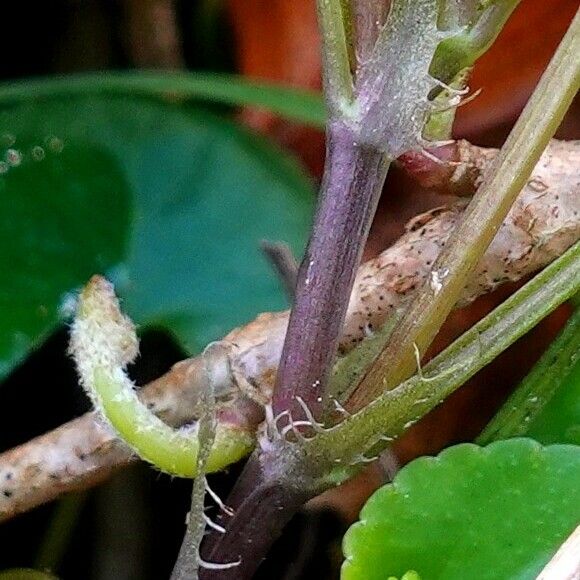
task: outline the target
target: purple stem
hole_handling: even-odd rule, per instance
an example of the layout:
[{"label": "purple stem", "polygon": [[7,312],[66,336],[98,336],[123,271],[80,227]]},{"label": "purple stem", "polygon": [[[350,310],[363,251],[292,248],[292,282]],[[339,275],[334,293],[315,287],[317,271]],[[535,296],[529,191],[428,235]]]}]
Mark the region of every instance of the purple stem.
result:
[{"label": "purple stem", "polygon": [[[334,359],[355,276],[389,166],[389,157],[375,149],[358,144],[353,130],[335,121],[327,129],[327,160],[315,221],[307,250],[299,272],[295,298],[279,369],[273,403],[275,414],[290,408],[295,419],[301,418],[302,410],[294,397],[301,396],[315,416],[320,416],[323,405],[322,397]],[[221,524],[226,526],[227,534],[212,533],[203,546],[202,556],[210,562],[224,563],[241,560],[241,564],[229,570],[218,571],[204,570],[199,576],[204,580],[216,578],[244,580],[251,577],[286,524],[305,501],[318,492],[301,477],[288,473],[278,478],[266,477],[281,460],[279,456],[261,452],[258,447],[251,457],[228,499],[228,504],[237,511],[232,518],[223,518]]]},{"label": "purple stem", "polygon": [[389,3],[384,0],[354,0],[352,4],[354,17],[354,29],[357,61],[364,64],[371,55],[381,29],[384,24],[388,14],[389,8]]},{"label": "purple stem", "polygon": [[327,127],[327,153],[325,169],[315,220],[307,250],[299,271],[295,297],[279,368],[273,402],[275,415],[289,408],[294,419],[302,418],[303,412],[295,400],[297,396],[302,397],[316,418],[320,416],[323,405],[322,398],[335,357],[339,338],[356,273],[388,169],[389,160],[384,153],[358,143],[354,130],[336,121]]},{"label": "purple stem", "polygon": [[224,535],[213,531],[202,546],[202,556],[204,560],[213,563],[241,562],[238,566],[225,570],[216,570],[202,569],[199,574],[200,580],[250,580],[268,552],[272,544],[280,535],[285,525],[307,500],[314,496],[315,492],[302,490],[279,481],[265,481],[258,454],[254,453],[248,462],[227,502],[235,511],[234,517],[220,516],[218,522],[228,530]]}]

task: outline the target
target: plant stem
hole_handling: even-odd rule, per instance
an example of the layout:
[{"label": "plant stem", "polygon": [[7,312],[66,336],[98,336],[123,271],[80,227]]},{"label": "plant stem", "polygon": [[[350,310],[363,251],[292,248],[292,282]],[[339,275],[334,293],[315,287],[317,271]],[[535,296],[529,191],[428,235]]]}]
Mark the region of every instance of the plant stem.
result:
[{"label": "plant stem", "polygon": [[508,399],[477,439],[478,444],[485,445],[494,441],[525,435],[534,421],[541,413],[557,392],[566,382],[574,367],[578,365],[578,355],[580,348],[580,310],[576,309],[562,331],[512,395]]},{"label": "plant stem", "polygon": [[[319,11],[323,40],[326,94],[331,116],[327,129],[327,158],[321,196],[307,252],[300,269],[295,300],[290,318],[273,398],[274,415],[288,410],[296,419],[301,410],[297,399],[301,397],[315,417],[319,417],[323,408],[323,397],[358,264],[390,160],[387,154],[378,151],[391,146],[383,141],[366,140],[377,147],[363,146],[357,137],[361,130],[349,125],[352,85],[345,30],[340,0],[319,0]],[[238,512],[226,525],[226,534],[219,538],[214,535],[205,547],[206,559],[219,563],[241,559],[242,566],[219,577],[249,579],[284,525],[307,498],[320,491],[330,472],[327,456],[318,452],[330,435],[325,433],[315,436],[324,443],[316,446],[290,444],[283,438],[278,441],[263,440],[263,448],[254,452],[228,500]],[[524,161],[519,164],[515,173],[503,169],[502,178],[514,178],[514,185],[491,179],[491,185],[499,187],[500,195],[491,199],[501,207],[490,214],[475,215],[478,224],[490,222],[483,235],[469,246],[467,252],[459,253],[466,265],[459,259],[452,278],[456,287],[446,291],[448,309],[440,320],[430,324],[429,317],[418,328],[426,327],[434,334],[457,299],[467,274],[490,242],[526,178]],[[376,414],[356,422],[354,417],[336,428],[344,429],[355,421],[356,428],[351,442],[341,433],[326,449],[333,457],[344,458],[339,445],[351,450],[361,449],[366,436],[376,437],[376,427],[382,418]],[[406,408],[417,416],[438,403],[445,394],[446,379],[435,392],[436,399],[426,396],[418,401],[416,391],[405,402]],[[557,118],[571,99],[569,92],[555,91],[559,105],[549,100],[541,106]],[[545,126],[526,155],[535,164],[550,135]],[[511,144],[497,163],[520,161]],[[388,405],[379,411],[393,422],[400,418]],[[569,73],[565,65],[560,82],[570,84]],[[476,242],[484,242],[488,237],[479,256],[473,248]],[[365,132],[374,134],[377,127],[366,123]],[[204,571],[202,578],[216,577],[213,571]],[[424,392],[431,383],[421,380],[419,384]],[[524,115],[525,121],[534,121],[534,115]],[[402,142],[399,135],[395,135],[394,144]],[[406,354],[404,350],[398,353],[404,362]],[[494,347],[503,342],[496,336]],[[393,409],[401,410],[401,405],[394,405]],[[307,449],[314,450],[308,457]]]},{"label": "plant stem", "polygon": [[318,23],[322,41],[323,76],[325,97],[329,110],[330,118],[340,117],[352,103],[353,97],[353,81],[350,66],[346,25],[346,21],[341,0],[317,0]]},{"label": "plant stem", "polygon": [[284,288],[286,294],[291,302],[294,298],[295,290],[298,273],[298,263],[294,256],[290,247],[284,242],[271,242],[264,239],[260,244],[263,252],[270,262]]},{"label": "plant stem", "polygon": [[558,306],[577,292],[580,287],[580,241],[562,256],[431,361],[423,370],[422,374],[412,377],[395,389],[384,393],[363,409],[340,424],[305,443],[304,448],[312,457],[311,462],[319,467],[325,464],[327,468],[335,462],[369,450],[380,441],[380,437],[395,438],[409,426],[427,413],[538,323]]},{"label": "plant stem", "polygon": [[219,524],[227,526],[227,533],[222,535],[212,534],[202,546],[202,558],[213,563],[225,563],[239,559],[240,565],[230,570],[216,571],[206,569],[201,571],[200,576],[201,580],[243,580],[251,578],[274,541],[291,518],[306,501],[312,497],[312,492],[287,485],[282,481],[267,481],[260,463],[252,460],[256,455],[254,453],[238,480],[249,484],[242,486],[236,485],[234,492],[228,499],[228,506],[235,510],[235,515],[229,522],[222,519]]},{"label": "plant stem", "polygon": [[386,389],[392,389],[411,374],[415,364],[414,357],[415,344],[422,354],[428,347],[462,292],[465,283],[500,227],[514,200],[525,184],[543,151],[562,119],[580,85],[580,11],[576,16],[536,89],[466,212],[462,221],[434,266],[429,280],[425,283],[411,303],[399,325],[390,336],[383,350],[360,382],[347,404],[349,410],[360,409]]},{"label": "plant stem", "polygon": [[[384,437],[395,438],[413,422],[428,412],[578,290],[580,286],[580,242],[562,256],[439,355],[425,367],[423,377],[413,377],[398,388],[384,393],[364,409],[335,427],[317,435],[311,440],[296,444],[282,442],[280,447],[254,452],[227,503],[237,511],[228,524],[228,533],[219,537],[213,536],[204,547],[204,559],[221,563],[243,558],[240,567],[217,574],[206,569],[201,575],[202,579],[239,580],[250,578],[273,541],[303,502],[352,474],[352,460],[373,447]],[[342,465],[341,470],[330,477],[331,472]]]},{"label": "plant stem", "polygon": [[335,356],[339,338],[356,273],[389,165],[386,155],[371,148],[357,145],[356,137],[348,127],[339,123],[331,123],[328,127],[326,168],[322,184],[319,203],[309,244],[299,271],[295,300],[290,318],[278,373],[278,380],[273,400],[273,407],[276,414],[288,409],[297,417],[302,412],[295,398],[299,395],[317,417],[323,406],[322,397]]},{"label": "plant stem", "polygon": [[381,0],[353,0],[353,8],[354,32],[356,51],[356,55],[360,62],[364,62],[368,59],[372,52],[380,31],[386,19],[388,11],[388,3]]}]

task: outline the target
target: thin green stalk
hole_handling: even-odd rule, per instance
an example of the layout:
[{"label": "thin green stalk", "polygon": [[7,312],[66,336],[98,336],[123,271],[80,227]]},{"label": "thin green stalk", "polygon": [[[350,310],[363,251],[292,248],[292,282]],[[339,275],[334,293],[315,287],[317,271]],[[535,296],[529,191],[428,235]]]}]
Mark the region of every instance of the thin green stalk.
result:
[{"label": "thin green stalk", "polygon": [[514,437],[522,436],[528,433],[530,427],[543,411],[554,396],[568,381],[571,374],[580,363],[580,310],[577,309],[573,314],[560,334],[553,342],[541,358],[477,439],[478,444],[485,445],[494,441]]},{"label": "thin green stalk", "polygon": [[318,0],[317,4],[319,28],[321,33],[324,87],[325,96],[330,116],[336,118],[343,117],[353,101],[353,83],[349,55],[349,45],[347,37],[346,21],[341,0]]},{"label": "thin green stalk", "polygon": [[559,125],[580,85],[580,11],[576,16],[531,98],[467,210],[463,219],[434,266],[430,278],[419,291],[381,353],[357,387],[347,404],[349,410],[360,409],[386,389],[392,389],[411,374],[415,364],[414,349],[425,352],[458,299],[465,283],[497,232],[515,199],[525,184],[548,142]]},{"label": "thin green stalk", "polygon": [[205,533],[206,523],[204,519],[204,502],[207,483],[205,475],[207,462],[209,458],[215,441],[216,429],[216,408],[215,391],[216,379],[214,370],[217,362],[226,360],[228,355],[223,343],[210,343],[203,353],[204,365],[204,373],[203,386],[200,390],[198,404],[200,411],[198,435],[199,445],[199,451],[196,458],[197,462],[197,476],[193,483],[190,509],[187,519],[187,526],[177,560],[169,580],[197,580],[201,563],[199,555],[199,549]]},{"label": "thin green stalk", "polygon": [[385,392],[362,410],[348,418],[338,425],[303,444],[305,453],[310,456],[312,463],[322,471],[370,450],[381,441],[393,439],[436,406],[561,304],[580,289],[580,241],[549,266],[429,363],[422,371],[393,390]]},{"label": "thin green stalk", "polygon": [[352,74],[353,65],[356,61],[355,43],[354,34],[354,27],[353,8],[351,0],[340,0],[342,14],[343,24],[345,32],[345,38],[347,45],[349,64],[350,69]]}]

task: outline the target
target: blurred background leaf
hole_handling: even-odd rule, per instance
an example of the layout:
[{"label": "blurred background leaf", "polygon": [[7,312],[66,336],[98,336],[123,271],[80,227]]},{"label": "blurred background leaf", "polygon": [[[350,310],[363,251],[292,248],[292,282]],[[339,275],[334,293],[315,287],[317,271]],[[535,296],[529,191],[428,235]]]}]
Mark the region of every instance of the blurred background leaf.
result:
[{"label": "blurred background leaf", "polygon": [[323,129],[326,119],[325,107],[321,93],[317,91],[298,89],[257,80],[249,80],[235,74],[176,71],[157,72],[153,71],[116,71],[38,78],[0,84],[0,105],[12,105],[45,97],[56,98],[68,98],[72,96],[101,96],[105,95],[130,96],[155,96],[167,103],[186,100],[234,106],[251,106],[302,124]]},{"label": "blurred background leaf", "polygon": [[30,569],[15,569],[7,570],[0,572],[0,580],[58,580],[55,576],[41,571]]},{"label": "blurred background leaf", "polygon": [[160,327],[173,333],[191,353],[262,311],[280,309],[285,305],[279,284],[258,247],[261,238],[284,239],[299,254],[306,238],[314,198],[311,184],[294,161],[260,138],[252,135],[232,123],[204,111],[130,98],[39,100],[32,104],[6,108],[0,116],[0,135],[5,145],[2,151],[0,213],[0,309],[10,314],[0,321],[0,358],[4,375],[57,326],[66,296],[95,272],[104,273],[117,283],[127,310],[139,325]]}]

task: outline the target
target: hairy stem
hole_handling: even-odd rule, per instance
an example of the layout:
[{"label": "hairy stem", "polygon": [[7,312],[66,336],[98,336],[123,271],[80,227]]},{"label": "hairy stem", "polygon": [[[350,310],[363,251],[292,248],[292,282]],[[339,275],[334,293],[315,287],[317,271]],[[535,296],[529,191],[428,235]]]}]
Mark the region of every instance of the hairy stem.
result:
[{"label": "hairy stem", "polygon": [[[387,156],[375,150],[357,146],[355,134],[340,123],[330,123],[327,134],[327,160],[313,232],[298,274],[295,299],[287,330],[272,403],[275,414],[288,410],[295,416],[301,411],[295,397],[301,397],[315,414],[320,414],[323,407],[322,397],[336,354],[340,335],[357,269],[389,164]],[[261,558],[287,522],[309,495],[304,489],[289,487],[278,481],[268,482],[263,473],[263,466],[268,459],[258,449],[251,457],[228,500],[237,513],[226,527],[227,532],[222,538],[213,534],[205,548],[205,558],[218,563],[230,560],[239,551],[242,563],[234,570],[221,572],[219,578],[248,578],[252,576]],[[204,570],[202,579],[217,577],[214,571]]]},{"label": "hairy stem", "polygon": [[415,345],[422,354],[428,347],[461,294],[465,283],[497,232],[516,197],[521,190],[569,106],[579,87],[580,81],[580,62],[577,56],[580,50],[580,12],[575,18],[535,91],[467,210],[462,221],[433,267],[432,276],[424,285],[411,304],[400,323],[390,336],[382,352],[360,382],[349,401],[347,409],[360,409],[386,389],[392,389],[411,374],[415,364],[414,353]]},{"label": "hairy stem", "polygon": [[[577,167],[580,160],[580,142],[564,142],[552,141],[534,171],[533,177],[521,193],[496,237],[470,279],[457,306],[461,306],[509,281],[516,281],[542,268],[560,255],[580,237],[580,185],[577,180]],[[131,460],[131,450],[91,412],[82,417],[21,445],[0,454],[0,481],[6,481],[0,492],[0,520],[8,519],[72,490],[92,487],[107,478],[113,470],[126,466]],[[414,292],[415,286],[428,277],[433,262],[461,218],[464,207],[460,204],[446,210],[439,209],[416,217],[407,225],[407,233],[391,247],[359,268],[338,349],[344,354],[368,343],[365,328],[373,332],[388,323],[391,312],[401,309]],[[289,312],[260,314],[257,319],[231,332],[224,340],[239,346],[231,354],[232,369],[238,385],[253,385],[266,396],[270,395],[280,358]],[[176,428],[196,419],[197,391],[202,388],[203,362],[199,356],[180,362],[160,378],[139,390],[140,399],[166,423]],[[247,392],[242,388],[230,402],[219,402],[218,422],[240,430],[241,437],[252,436],[263,417],[262,409],[246,396]],[[470,145],[469,164],[480,167],[481,156],[487,157],[488,152]],[[215,389],[224,393],[231,387],[231,379],[224,375],[224,383]],[[344,378],[346,361],[342,356],[340,366]],[[337,387],[336,376],[330,383]]]},{"label": "hairy stem", "polygon": [[[212,539],[206,547],[208,557],[219,562],[226,562],[241,556],[241,566],[218,578],[244,579],[251,577],[270,545],[303,502],[328,487],[352,476],[356,461],[382,441],[394,439],[408,427],[436,406],[478,371],[490,362],[580,288],[580,242],[439,355],[418,375],[407,381],[398,388],[383,394],[364,409],[336,426],[302,443],[281,442],[254,453],[228,502],[237,510],[224,536]],[[210,570],[202,574],[202,579],[217,578]]]},{"label": "hairy stem", "polygon": [[239,557],[240,563],[236,568],[219,572],[204,569],[200,575],[200,580],[242,580],[252,577],[275,538],[279,536],[284,527],[305,501],[313,497],[311,492],[288,485],[282,480],[269,481],[259,461],[253,460],[258,454],[254,454],[248,463],[239,479],[245,485],[237,485],[228,499],[228,505],[235,510],[235,515],[228,523],[227,516],[223,517],[220,523],[227,526],[227,533],[223,535],[212,534],[201,548],[204,559],[220,564]]},{"label": "hairy stem", "polygon": [[313,456],[313,465],[330,467],[337,459],[341,461],[371,449],[382,439],[393,439],[437,405],[533,327],[558,306],[575,294],[580,288],[580,241],[562,256],[431,361],[422,371],[393,390],[385,392],[362,410],[326,432],[305,443],[304,448]]},{"label": "hairy stem", "polygon": [[373,149],[357,145],[355,136],[350,129],[341,124],[330,124],[328,133],[327,160],[315,222],[307,250],[299,271],[296,295],[287,330],[273,401],[274,412],[279,413],[288,409],[294,413],[302,413],[296,402],[297,395],[303,399],[316,416],[320,413],[323,405],[322,397],[336,353],[339,338],[356,273],[389,165],[386,155]]}]

